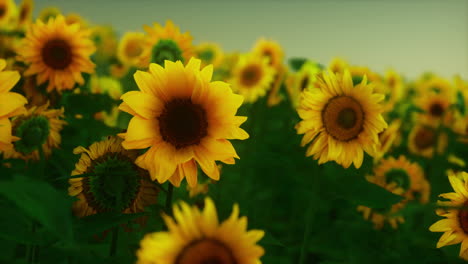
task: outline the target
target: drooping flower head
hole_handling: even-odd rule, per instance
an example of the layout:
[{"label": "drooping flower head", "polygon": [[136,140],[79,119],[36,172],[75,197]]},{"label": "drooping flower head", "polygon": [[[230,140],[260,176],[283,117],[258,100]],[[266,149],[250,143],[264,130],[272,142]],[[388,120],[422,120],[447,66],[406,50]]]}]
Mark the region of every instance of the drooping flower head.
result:
[{"label": "drooping flower head", "polygon": [[25,28],[31,23],[32,17],[32,12],[34,7],[34,3],[33,0],[23,0],[19,6],[18,19],[17,23],[19,28]]},{"label": "drooping flower head", "polygon": [[48,82],[47,91],[57,90],[59,93],[63,90],[69,90],[74,88],[75,84],[84,84],[84,79],[81,73],[93,73],[95,65],[90,59],[90,55],[95,51],[95,46],[89,37],[91,31],[81,29],[79,24],[74,24],[68,25],[63,16],[60,15],[55,18],[51,18],[47,24],[38,19],[35,24],[28,28],[26,35],[22,45],[18,51],[20,58],[30,66],[25,72],[25,76],[36,75],[38,85]]},{"label": "drooping flower head", "polygon": [[242,96],[234,94],[228,84],[223,82],[211,82],[213,67],[208,66],[200,70],[200,60],[192,58],[185,67],[180,61],[174,62],[166,61],[164,68],[157,64],[150,64],[149,72],[137,71],[134,76],[140,91],[134,91],[128,92],[121,97],[124,102],[120,105],[120,109],[133,115],[128,126],[127,132],[121,135],[125,138],[123,146],[128,149],[149,149],[136,160],[136,164],[149,171],[153,180],[163,183],[168,180],[177,187],[184,177],[190,186],[195,186],[197,182],[197,164],[199,164],[204,173],[214,180],[219,180],[219,170],[214,161],[219,161],[230,164],[234,164],[234,158],[238,158],[235,150],[228,139],[248,139],[248,134],[239,127],[247,118],[235,115],[243,100]]},{"label": "drooping flower head", "polygon": [[86,216],[102,212],[115,212],[132,213],[143,212],[145,207],[156,203],[159,190],[155,184],[151,181],[148,172],[135,165],[134,162],[138,155],[137,151],[125,150],[121,145],[122,139],[112,136],[104,140],[92,144],[89,148],[79,147],[75,148],[74,154],[81,154],[80,160],[76,163],[75,168],[71,175],[76,176],[86,174],[86,177],[74,177],[69,180],[70,186],[68,190],[69,194],[78,198],[73,207],[74,214],[80,217]]},{"label": "drooping flower head", "polygon": [[153,264],[160,263],[183,264],[205,264],[209,263],[228,264],[260,264],[260,258],[264,253],[263,248],[256,244],[264,235],[264,232],[260,230],[251,230],[247,231],[247,217],[239,217],[239,209],[237,205],[234,205],[232,213],[229,218],[219,224],[219,222],[215,206],[211,199],[206,198],[204,211],[200,211],[196,206],[192,207],[183,202],[173,208],[175,219],[164,215],[164,220],[169,230],[166,232],[160,232],[148,234],[141,240],[140,248],[137,252],[138,264]]},{"label": "drooping flower head", "polygon": [[318,159],[319,164],[333,160],[347,169],[353,163],[356,168],[360,167],[363,161],[364,151],[373,156],[379,143],[378,134],[386,128],[387,124],[381,114],[383,109],[380,103],[385,97],[381,94],[373,92],[373,87],[367,84],[366,76],[359,85],[353,85],[350,73],[346,70],[343,75],[335,75],[331,70],[319,77],[317,83],[320,88],[304,91],[298,110],[299,115],[303,120],[296,126],[298,134],[305,134],[301,143],[303,147],[311,142],[305,155]]}]

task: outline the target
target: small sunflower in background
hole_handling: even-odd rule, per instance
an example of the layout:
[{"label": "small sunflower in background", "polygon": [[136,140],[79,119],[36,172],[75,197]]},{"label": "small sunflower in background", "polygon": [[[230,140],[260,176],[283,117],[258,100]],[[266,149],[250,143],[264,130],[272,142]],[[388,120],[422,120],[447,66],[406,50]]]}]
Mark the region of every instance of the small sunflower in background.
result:
[{"label": "small sunflower in background", "polygon": [[0,28],[9,30],[14,28],[14,21],[17,10],[15,9],[17,8],[15,2],[12,0],[0,0]]},{"label": "small sunflower in background", "polygon": [[297,108],[299,105],[301,95],[303,91],[312,89],[316,87],[315,83],[317,80],[317,75],[322,71],[318,64],[310,61],[306,61],[301,67],[298,72],[289,75],[286,81],[286,86],[288,94],[292,103],[293,107]]},{"label": "small sunflower in background", "polygon": [[[90,80],[90,88],[92,93],[101,94],[107,93],[111,98],[118,101],[123,93],[123,90],[120,82],[112,77],[106,76],[101,76],[93,75]],[[118,106],[113,106],[110,112],[103,111],[95,114],[95,118],[99,120],[103,120],[106,125],[112,127],[116,127],[119,113]]]},{"label": "small sunflower in background", "polygon": [[396,119],[392,121],[391,121],[387,128],[382,132],[378,133],[379,141],[374,158],[374,162],[378,162],[382,157],[390,151],[393,146],[398,145],[400,144],[402,139],[401,138],[400,129],[402,124],[401,119]]},{"label": "small sunflower in background", "polygon": [[[406,206],[407,200],[403,200],[393,205],[390,208],[374,209],[364,206],[358,206],[357,211],[363,213],[363,218],[372,222],[375,229],[382,229],[387,222],[393,229],[397,229],[399,224],[404,223],[405,221],[402,215],[399,214],[404,207]],[[381,177],[370,176],[366,176],[366,179],[370,182],[375,184],[397,195],[403,195],[405,191],[394,182],[388,183]]]},{"label": "small sunflower in background", "polygon": [[29,68],[24,72],[25,76],[36,75],[38,85],[48,82],[47,89],[48,93],[55,89],[59,93],[64,90],[69,90],[74,88],[75,84],[84,84],[84,79],[81,73],[94,73],[95,64],[90,60],[90,56],[95,50],[95,46],[89,37],[91,32],[88,30],[81,30],[79,24],[67,25],[63,16],[59,16],[54,19],[52,19],[46,24],[39,20],[30,27],[29,27],[22,45],[18,51],[19,56],[25,63],[29,64]]},{"label": "small sunflower in background", "polygon": [[446,94],[451,94],[453,90],[453,86],[451,82],[446,79],[443,78],[436,75],[430,75],[426,77],[424,75],[420,80],[415,83],[415,86],[417,94],[423,95],[427,93]]},{"label": "small sunflower in background", "polygon": [[445,152],[448,142],[447,134],[445,132],[439,131],[432,125],[420,123],[415,125],[411,130],[408,136],[408,149],[410,153],[428,158],[432,158],[435,153],[441,154]]},{"label": "small sunflower in background", "polygon": [[117,34],[113,28],[109,26],[95,26],[91,28],[91,35],[90,37],[93,41],[96,47],[96,51],[94,55],[94,58],[97,64],[104,64],[109,62],[112,58],[116,56],[118,44],[117,38]]},{"label": "small sunflower in background", "polygon": [[121,62],[127,66],[131,67],[144,68],[149,65],[143,61],[142,57],[144,54],[145,44],[144,42],[146,38],[144,34],[140,32],[126,32],[122,37],[119,42],[117,50],[117,57]]},{"label": "small sunflower in background", "polygon": [[418,163],[411,162],[404,156],[399,156],[398,159],[391,157],[381,160],[378,165],[374,167],[374,175],[376,178],[380,178],[388,184],[394,183],[405,191],[401,194],[409,200],[413,200],[418,199],[422,203],[427,203],[429,200],[430,190],[430,186],[424,175],[424,171]]},{"label": "small sunflower in background", "polygon": [[195,46],[194,51],[195,56],[202,61],[202,67],[204,67],[210,64],[212,64],[214,68],[217,68],[223,61],[223,52],[220,46],[216,43],[209,42],[205,42],[203,43],[199,43],[201,44]]},{"label": "small sunflower in background", "polygon": [[61,10],[56,7],[50,6],[41,10],[39,14],[38,19],[45,23],[48,23],[49,19],[54,19],[60,15],[61,15]]},{"label": "small sunflower in background", "polygon": [[[128,214],[140,212],[144,212],[146,206],[157,203],[157,198],[159,191],[158,187],[152,182],[147,171],[133,164],[138,155],[138,151],[133,151],[125,150],[121,145],[123,139],[113,136],[111,136],[106,139],[92,144],[88,148],[80,147],[74,149],[73,154],[82,154],[71,175],[75,177],[69,179],[70,186],[68,192],[70,196],[75,196],[79,199],[73,204],[73,211],[76,216],[82,217],[104,212],[120,212]],[[84,174],[88,175],[84,177],[77,177]]]},{"label": "small sunflower in background", "polygon": [[66,123],[62,118],[64,117],[64,109],[49,109],[49,103],[38,107],[34,106],[27,109],[27,113],[16,117],[12,122],[13,137],[14,136],[20,139],[14,142],[14,148],[3,152],[4,158],[18,158],[26,160],[40,160],[42,151],[45,157],[47,157],[51,154],[53,149],[59,147],[61,143],[61,137],[60,132]]},{"label": "small sunflower in background", "polygon": [[396,103],[400,101],[404,95],[406,91],[405,90],[405,84],[403,79],[402,76],[392,69],[390,69],[386,71],[383,82],[384,82],[387,88],[386,94],[387,98],[386,99],[387,111],[391,111]]},{"label": "small sunflower in background", "polygon": [[345,69],[349,67],[349,65],[347,61],[342,58],[338,57],[334,57],[336,58],[332,58],[332,59],[328,65],[328,69],[334,73],[337,74],[342,74],[345,70]]},{"label": "small sunflower in background", "polygon": [[319,164],[334,160],[346,169],[353,163],[356,168],[360,167],[364,158],[364,151],[374,157],[379,142],[378,134],[386,128],[387,124],[381,114],[383,110],[381,103],[385,95],[373,92],[372,86],[368,85],[365,76],[360,84],[354,86],[349,71],[345,70],[344,74],[336,76],[333,72],[329,71],[318,78],[317,83],[320,88],[304,92],[299,107],[297,111],[302,120],[296,127],[298,134],[305,134],[300,145],[304,146],[312,142],[306,152],[306,156],[312,156],[317,159]]},{"label": "small sunflower in background", "polygon": [[200,211],[197,207],[191,207],[183,202],[173,208],[175,219],[174,219],[163,214],[163,218],[169,230],[166,232],[159,232],[148,234],[143,238],[140,244],[140,248],[137,252],[138,264],[170,263],[187,264],[219,263],[228,264],[249,264],[260,263],[260,258],[264,253],[263,248],[256,244],[264,235],[264,232],[260,230],[251,230],[247,231],[247,217],[239,217],[239,209],[237,205],[234,205],[233,210],[229,218],[219,224],[219,222],[215,206],[210,198],[206,198],[204,210]]},{"label": "small sunflower in background", "polygon": [[444,217],[444,219],[438,221],[429,227],[430,232],[445,232],[440,238],[437,244],[437,248],[439,248],[450,245],[461,243],[461,246],[459,256],[465,260],[468,260],[468,187],[468,173],[464,172],[452,173],[448,174],[448,178],[452,187],[455,192],[440,194],[439,196],[449,201],[438,201],[437,205],[444,207],[436,210],[437,215]]},{"label": "small sunflower in background", "polygon": [[32,14],[34,6],[34,4],[33,0],[23,0],[20,5],[19,7],[18,18],[17,25],[18,23],[18,28],[22,29],[26,29],[27,26],[31,23],[32,19]]},{"label": "small sunflower in background", "polygon": [[147,34],[147,40],[145,43],[144,53],[142,55],[142,64],[147,65],[150,63],[155,63],[163,66],[165,60],[173,61],[174,62],[178,60],[185,64],[189,61],[193,54],[192,37],[189,32],[181,33],[179,28],[169,19],[164,27],[157,23],[154,23],[153,27],[147,26],[145,24],[144,29]]},{"label": "small sunflower in background", "polygon": [[450,126],[453,121],[453,114],[450,108],[454,102],[454,98],[451,94],[446,92],[438,94],[437,93],[428,91],[423,94],[418,96],[414,98],[414,104],[418,107],[424,111],[424,113],[419,113],[416,118],[420,121],[426,122],[435,125],[442,124]]},{"label": "small sunflower in background", "polygon": [[129,113],[134,116],[129,123],[127,132],[120,135],[125,138],[122,146],[127,149],[149,149],[135,161],[137,165],[149,171],[153,180],[163,183],[168,180],[174,185],[178,187],[183,179],[187,179],[188,184],[192,187],[197,184],[197,163],[208,177],[215,180],[219,180],[220,173],[215,161],[231,164],[235,163],[234,158],[239,158],[229,139],[245,139],[250,136],[239,126],[248,118],[235,115],[243,101],[243,97],[233,93],[228,83],[220,82],[211,82],[213,69],[211,65],[200,70],[201,60],[192,58],[185,67],[180,61],[174,62],[166,61],[164,68],[157,64],[153,63],[149,65],[149,72],[137,71],[134,76],[140,91],[133,91],[125,93],[121,98],[123,102],[118,109]]},{"label": "small sunflower in background", "polygon": [[16,71],[3,71],[6,66],[6,61],[0,58],[0,129],[0,151],[5,151],[13,149],[12,141],[19,139],[13,136],[12,135],[12,126],[11,122],[9,118],[19,115],[23,114],[26,110],[24,106],[27,102],[26,98],[18,93],[10,92],[10,91],[16,84],[20,78],[20,74]]},{"label": "small sunflower in background", "polygon": [[223,55],[223,59],[221,63],[218,67],[214,68],[213,76],[213,80],[218,81],[222,81],[227,82],[231,79],[233,71],[234,66],[236,65],[239,60],[240,56],[240,54],[236,52],[232,52],[234,53],[228,53]]},{"label": "small sunflower in background", "polygon": [[268,59],[249,54],[241,56],[232,71],[232,76],[229,82],[232,86],[233,91],[243,96],[246,103],[253,103],[262,97],[266,95],[268,90],[271,89],[274,78],[275,71],[273,67],[269,66]]},{"label": "small sunflower in background", "polygon": [[89,23],[80,15],[76,13],[70,13],[65,16],[65,22],[69,25],[75,24],[79,24],[81,29],[85,29],[89,27]]}]

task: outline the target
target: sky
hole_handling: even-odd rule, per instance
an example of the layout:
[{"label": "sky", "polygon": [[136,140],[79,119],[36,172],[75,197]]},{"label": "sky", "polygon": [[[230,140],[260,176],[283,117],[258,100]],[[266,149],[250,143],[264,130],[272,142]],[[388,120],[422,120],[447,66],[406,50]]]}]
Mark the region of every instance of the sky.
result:
[{"label": "sky", "polygon": [[241,0],[237,1],[205,0],[93,0],[81,0],[77,1],[63,0],[35,0],[35,15],[45,6],[56,6],[65,14],[73,12],[78,13],[91,22],[97,24],[111,24],[120,33],[128,31],[141,31],[144,24],[150,25],[154,22],[164,23],[169,18],[184,31],[189,31],[194,39],[194,43],[213,41],[219,43],[224,50],[233,51],[248,52],[258,38],[263,37],[275,40],[283,46],[287,58],[296,57],[309,58],[326,65],[333,57],[339,56],[347,60],[352,64],[367,66],[379,73],[391,68],[411,78],[415,78],[424,72],[431,71],[449,78],[457,74],[468,79],[468,1],[464,0],[338,0],[318,1],[292,0],[288,1],[270,0]]}]

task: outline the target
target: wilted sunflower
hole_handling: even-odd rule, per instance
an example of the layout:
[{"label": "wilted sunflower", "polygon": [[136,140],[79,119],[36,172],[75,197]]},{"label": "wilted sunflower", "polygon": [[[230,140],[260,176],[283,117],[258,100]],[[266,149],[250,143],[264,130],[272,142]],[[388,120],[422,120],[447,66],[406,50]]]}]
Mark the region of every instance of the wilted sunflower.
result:
[{"label": "wilted sunflower", "polygon": [[399,156],[398,160],[392,157],[381,160],[379,164],[374,169],[374,174],[376,178],[379,178],[389,184],[394,183],[405,191],[401,194],[410,200],[418,199],[422,203],[428,203],[430,192],[430,186],[424,175],[424,172],[420,165],[414,162],[407,160],[405,156]]},{"label": "wilted sunflower", "polygon": [[143,212],[146,206],[157,203],[158,188],[150,179],[148,172],[135,165],[134,162],[138,155],[138,151],[133,151],[125,150],[121,145],[122,139],[112,136],[104,140],[94,143],[87,149],[83,147],[78,147],[74,149],[73,154],[82,154],[80,159],[76,164],[71,176],[87,175],[84,177],[74,177],[69,180],[70,186],[68,190],[70,196],[76,196],[79,200],[74,203],[73,208],[73,213],[79,217],[82,217],[102,212],[115,212],[132,213]]},{"label": "wilted sunflower", "polygon": [[299,71],[288,76],[286,83],[286,88],[293,106],[296,108],[299,106],[300,98],[303,91],[311,89],[315,87],[315,83],[317,80],[317,76],[321,71],[321,70],[317,63],[306,61],[301,67]]},{"label": "wilted sunflower", "polygon": [[119,42],[117,50],[117,56],[120,61],[127,66],[131,66],[140,68],[147,67],[149,63],[145,63],[142,59],[142,55],[144,55],[145,43],[144,44],[145,39],[145,35],[140,32],[126,32],[123,36]]},{"label": "wilted sunflower", "polygon": [[157,23],[154,23],[153,27],[147,26],[145,24],[144,28],[148,35],[145,44],[144,52],[142,55],[142,63],[145,65],[149,65],[149,63],[156,63],[162,66],[165,60],[173,61],[174,62],[179,60],[186,64],[193,54],[192,37],[189,32],[181,33],[179,28],[169,19],[164,27]]},{"label": "wilted sunflower", "polygon": [[440,194],[439,196],[450,201],[438,201],[438,205],[446,207],[435,210],[438,215],[446,218],[438,221],[429,227],[430,232],[444,232],[437,244],[437,248],[460,243],[461,245],[459,256],[468,261],[468,182],[468,173],[464,172],[460,172],[456,174],[452,173],[448,174],[448,178],[452,187],[455,192]]},{"label": "wilted sunflower", "polygon": [[387,124],[381,114],[383,110],[380,103],[384,98],[383,94],[374,93],[372,86],[368,85],[365,76],[360,84],[354,86],[349,71],[345,70],[343,75],[335,75],[331,70],[319,77],[317,83],[320,88],[304,92],[298,111],[299,115],[303,120],[296,126],[298,134],[305,134],[300,145],[304,146],[313,141],[306,151],[306,156],[313,156],[314,159],[318,159],[319,164],[333,160],[347,169],[353,163],[356,168],[360,167],[363,161],[365,151],[372,156],[375,155],[376,148],[379,142],[378,134],[386,128]]},{"label": "wilted sunflower", "polygon": [[245,97],[245,103],[253,103],[259,98],[265,96],[268,90],[272,87],[271,85],[274,80],[275,69],[268,65],[268,59],[248,54],[250,55],[244,55],[240,57],[237,63],[234,67],[229,83],[232,84],[232,90]]},{"label": "wilted sunflower", "polygon": [[447,146],[448,141],[446,133],[442,132],[437,132],[437,129],[431,125],[425,124],[416,124],[412,129],[409,134],[408,139],[408,148],[411,153],[428,158],[434,157],[433,156],[436,151],[439,155],[444,152]]},{"label": "wilted sunflower", "polygon": [[51,154],[53,148],[58,148],[61,142],[60,132],[66,122],[60,118],[63,118],[64,109],[48,109],[49,103],[38,107],[34,106],[29,108],[25,114],[17,117],[12,121],[13,131],[13,136],[20,138],[19,140],[14,142],[14,148],[3,152],[4,158],[20,158],[26,160],[32,159],[35,160],[39,160],[41,155],[39,151],[43,151],[46,158]]},{"label": "wilted sunflower", "polygon": [[202,63],[202,67],[204,67],[210,64],[212,64],[215,69],[217,67],[222,63],[223,59],[223,52],[221,48],[217,43],[205,42],[195,46],[195,54],[197,58],[201,59]]},{"label": "wilted sunflower", "polygon": [[264,232],[260,230],[253,230],[247,231],[247,217],[239,217],[239,209],[237,205],[234,205],[232,213],[228,219],[221,223],[219,222],[215,206],[210,198],[205,198],[205,209],[201,211],[196,207],[190,208],[187,204],[183,202],[178,206],[174,206],[173,210],[175,219],[163,215],[164,220],[169,229],[168,232],[160,232],[148,234],[141,240],[140,248],[137,252],[138,264],[154,264],[158,263],[177,264],[205,264],[209,263],[230,264],[257,264],[261,263],[259,259],[264,253],[263,248],[256,244],[264,235]]},{"label": "wilted sunflower", "polygon": [[32,13],[34,5],[34,4],[33,0],[23,0],[20,5],[19,8],[18,19],[17,24],[18,22],[18,27],[24,29],[31,23],[32,17]]},{"label": "wilted sunflower", "polygon": [[47,91],[57,90],[59,92],[66,90],[72,89],[76,83],[81,84],[85,84],[81,73],[93,73],[95,65],[91,61],[89,57],[96,50],[93,42],[89,39],[90,31],[86,30],[82,30],[78,24],[67,25],[63,16],[59,15],[54,19],[50,19],[48,23],[46,24],[39,20],[28,29],[23,43],[18,52],[22,60],[29,64],[29,68],[25,71],[25,76],[36,75],[38,85],[48,81]]},{"label": "wilted sunflower", "polygon": [[211,82],[213,67],[208,66],[200,70],[200,60],[192,58],[185,68],[180,61],[174,62],[166,61],[164,68],[157,64],[150,64],[149,72],[137,71],[134,76],[140,91],[129,91],[120,98],[124,101],[119,108],[123,111],[128,112],[134,116],[130,121],[127,132],[122,135],[125,139],[123,146],[128,149],[150,149],[136,160],[136,164],[150,171],[152,179],[162,183],[168,180],[177,187],[185,176],[190,186],[195,186],[197,182],[197,162],[207,176],[215,180],[219,180],[219,171],[215,161],[233,164],[238,157],[234,148],[228,139],[246,139],[249,135],[239,127],[247,118],[235,115],[243,100],[242,96],[233,94],[228,84],[223,82]]},{"label": "wilted sunflower", "polygon": [[10,91],[16,84],[20,78],[20,74],[16,71],[3,71],[6,66],[6,60],[0,59],[0,126],[0,151],[5,151],[13,148],[12,141],[17,140],[17,138],[12,135],[12,126],[9,118],[19,115],[27,111],[24,106],[27,102],[26,98],[19,94]]}]

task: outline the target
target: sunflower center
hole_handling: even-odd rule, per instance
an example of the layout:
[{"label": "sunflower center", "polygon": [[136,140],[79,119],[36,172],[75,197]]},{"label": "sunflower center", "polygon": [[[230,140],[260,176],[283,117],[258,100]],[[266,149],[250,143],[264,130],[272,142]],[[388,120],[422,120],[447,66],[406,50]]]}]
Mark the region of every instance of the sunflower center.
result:
[{"label": "sunflower center", "polygon": [[431,147],[435,142],[436,137],[435,133],[432,129],[428,128],[420,128],[417,132],[415,136],[415,144],[418,149],[425,149]]},{"label": "sunflower center", "polygon": [[123,156],[113,153],[104,156],[93,161],[93,165],[87,171],[91,175],[85,178],[85,184],[87,191],[84,192],[88,200],[96,210],[101,212],[108,211],[115,211],[120,212],[129,207],[134,200],[139,187],[140,178],[138,169],[131,160]]},{"label": "sunflower center", "polygon": [[358,101],[351,97],[347,96],[336,96],[327,103],[322,111],[322,121],[328,134],[337,140],[342,141],[348,141],[356,138],[360,134],[363,129],[364,123],[364,112]]},{"label": "sunflower center", "polygon": [[202,51],[199,53],[200,60],[201,59],[204,61],[208,62],[212,62],[215,56],[214,52],[211,49],[207,49]]},{"label": "sunflower center", "polygon": [[433,103],[435,104],[431,104],[429,111],[431,115],[437,117],[441,117],[443,114],[445,110],[443,106],[439,103]]},{"label": "sunflower center", "polygon": [[162,113],[158,118],[159,122],[160,132],[163,139],[177,148],[177,149],[197,144],[207,135],[207,131],[208,125],[206,113],[204,109],[200,105],[192,103],[191,99],[174,99],[167,103]]},{"label": "sunflower center", "polygon": [[229,248],[224,244],[214,239],[204,238],[206,239],[197,240],[187,245],[176,258],[175,264],[236,264],[237,262],[233,254]]},{"label": "sunflower center", "polygon": [[245,86],[250,87],[254,86],[260,81],[261,75],[261,69],[256,65],[249,65],[243,69],[241,73],[241,83]]},{"label": "sunflower center", "polygon": [[47,42],[42,49],[42,58],[44,62],[47,66],[56,70],[63,70],[67,68],[72,62],[73,55],[71,46],[65,40],[61,39],[52,39]]},{"label": "sunflower center", "polygon": [[[29,9],[30,10],[28,6],[23,6],[23,8],[21,8],[19,16],[19,20],[20,22],[24,21],[27,17],[29,13]],[[0,15],[1,17],[1,13]]]},{"label": "sunflower center", "polygon": [[[461,208],[458,213],[458,218],[460,226],[465,233],[466,234],[468,234],[468,209],[466,208]],[[468,201],[466,201],[463,205],[463,207],[468,207]]]},{"label": "sunflower center", "polygon": [[300,87],[302,92],[309,84],[309,76],[307,75],[302,79]]},{"label": "sunflower center", "polygon": [[24,154],[28,154],[37,149],[41,147],[46,141],[49,135],[50,128],[48,119],[43,116],[34,116],[30,118],[22,121],[15,129],[15,136],[21,138],[21,140],[14,142],[15,149],[19,152]]},{"label": "sunflower center", "polygon": [[184,60],[182,54],[183,53],[177,43],[172,40],[168,39],[162,39],[164,40],[159,40],[157,44],[153,47],[152,52],[152,58],[151,56],[152,62],[153,62],[163,66],[165,60],[174,61],[181,60],[179,61],[184,62]]},{"label": "sunflower center", "polygon": [[410,179],[406,171],[402,169],[392,169],[385,173],[386,182],[389,183],[393,182],[397,184],[397,185],[405,190],[409,189],[410,183]]},{"label": "sunflower center", "polygon": [[143,48],[142,47],[137,41],[132,41],[134,42],[129,42],[125,47],[125,53],[127,56],[132,58],[137,57],[143,52]]}]

